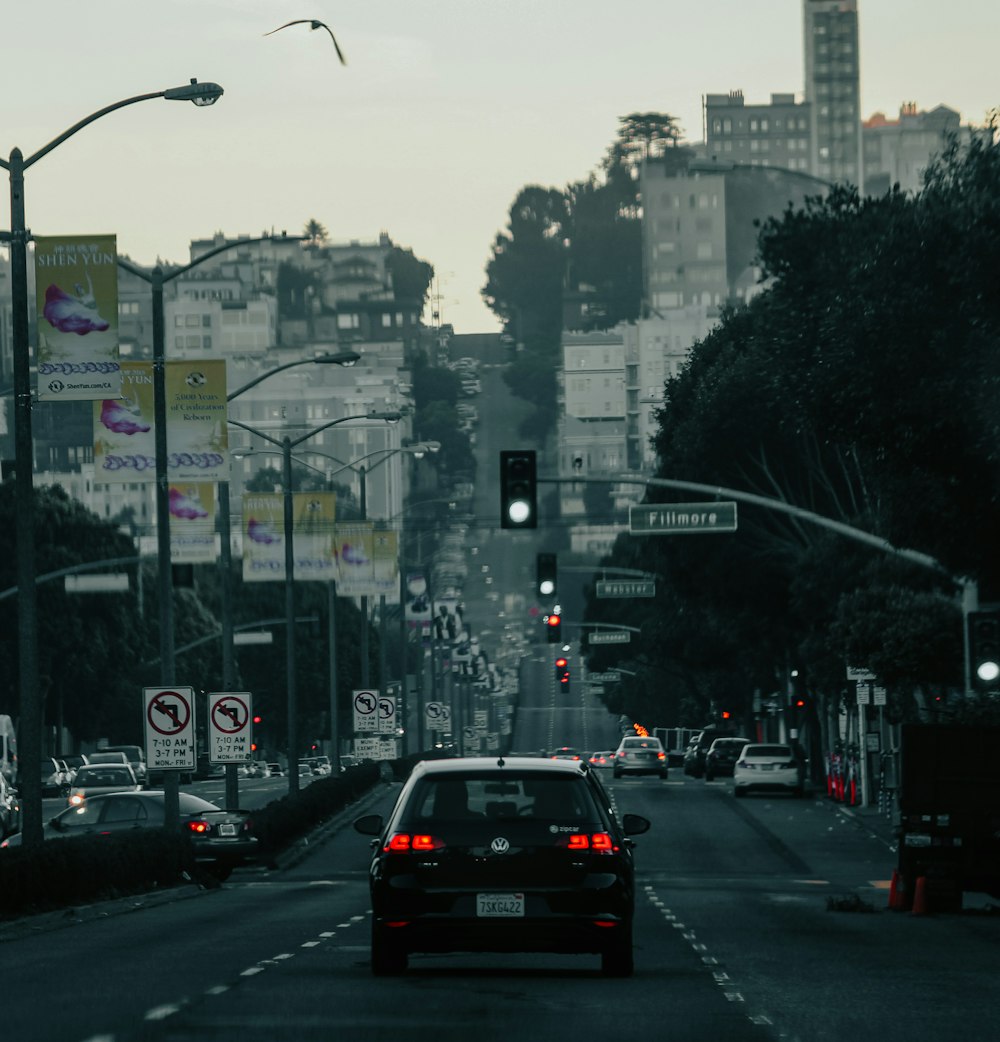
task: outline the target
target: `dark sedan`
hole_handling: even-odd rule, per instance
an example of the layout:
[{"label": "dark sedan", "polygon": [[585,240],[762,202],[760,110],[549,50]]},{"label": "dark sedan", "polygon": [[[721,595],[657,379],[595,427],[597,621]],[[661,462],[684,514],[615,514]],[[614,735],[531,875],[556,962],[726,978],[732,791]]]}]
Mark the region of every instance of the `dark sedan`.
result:
[{"label": "dark sedan", "polygon": [[[219,880],[227,878],[235,866],[253,860],[257,852],[257,841],[251,832],[248,812],[222,810],[214,804],[192,794],[181,792],[179,796],[180,825],[191,841],[196,862]],[[44,827],[44,839],[62,839],[88,835],[102,835],[139,828],[161,828],[164,824],[164,792],[147,790],[93,795],[77,806],[71,806],[48,821]],[[19,833],[3,841],[3,847],[20,845],[21,837]]]},{"label": "dark sedan", "polygon": [[718,738],[713,741],[706,754],[704,764],[704,777],[706,781],[711,781],[718,777],[732,777],[734,765],[744,747],[749,744],[749,739],[728,737]]},{"label": "dark sedan", "polygon": [[620,826],[609,809],[610,801],[592,770],[582,762],[521,758],[462,758],[418,763],[403,788],[388,821],[370,814],[354,822],[359,833],[374,836],[370,883],[373,912],[371,966],[376,976],[403,973],[410,952],[563,952],[600,954],[603,974],[624,977],[633,972],[632,931],[634,900],[634,867],[630,835],[646,832],[650,823],[644,818],[626,813]]}]

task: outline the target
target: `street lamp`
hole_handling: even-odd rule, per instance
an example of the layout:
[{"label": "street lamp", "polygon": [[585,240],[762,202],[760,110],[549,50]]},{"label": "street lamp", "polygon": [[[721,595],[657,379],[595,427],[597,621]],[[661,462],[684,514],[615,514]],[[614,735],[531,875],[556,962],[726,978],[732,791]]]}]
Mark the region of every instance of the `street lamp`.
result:
[{"label": "street lamp", "polygon": [[[161,686],[170,687],[176,683],[176,675],[171,557],[165,378],[166,365],[164,297],[164,285],[219,254],[250,243],[270,241],[300,241],[303,237],[288,238],[284,233],[280,236],[266,236],[221,244],[187,264],[166,271],[158,264],[149,272],[119,257],[118,265],[152,286],[152,299],[155,486],[156,490],[157,580],[161,682]],[[165,824],[170,828],[179,822],[179,781],[175,771],[167,771],[164,775]],[[227,806],[235,808],[238,804],[236,772],[226,767]],[[227,401],[281,369],[315,359],[309,359],[287,364],[262,375],[227,397]],[[223,670],[225,675],[227,658],[231,663],[231,633],[228,641],[223,633]],[[223,687],[227,692],[231,688],[224,674]],[[192,98],[198,105],[212,103]],[[336,360],[337,356],[324,356],[322,360]],[[352,354],[352,361],[342,364],[352,364],[359,356]]]},{"label": "street lamp", "polygon": [[[335,774],[339,768],[338,708],[339,704],[336,651],[336,580],[332,579],[327,582],[328,596],[328,630],[327,635],[329,662],[329,702],[331,762]],[[408,453],[419,459],[430,453],[439,452],[440,442],[428,441],[391,449],[377,449],[360,459],[366,459],[380,453],[385,453],[385,460],[398,453]],[[330,460],[341,465],[336,471],[324,471],[300,458],[298,462],[302,465],[324,474],[331,488],[335,476],[345,470],[357,471],[357,461],[349,463],[327,453],[307,448],[308,454]],[[363,598],[362,609],[363,620],[361,641],[362,653],[362,686],[367,686],[367,598]],[[258,450],[250,449],[237,453],[242,459],[253,455],[282,454],[272,450]],[[362,518],[366,517],[366,499],[362,506]]]},{"label": "street lamp", "polygon": [[24,194],[24,171],[90,123],[120,108],[150,99],[187,100],[201,106],[212,105],[223,93],[223,88],[213,83],[200,83],[193,79],[187,85],[124,99],[101,109],[79,121],[26,159],[16,146],[7,161],[0,159],[0,166],[9,172],[11,209],[10,252],[11,256],[12,340],[15,422],[15,531],[17,547],[17,584],[19,589],[18,642],[21,753],[24,846],[40,845],[43,839],[41,789],[38,764],[41,753],[41,716],[38,696],[37,601],[35,586],[35,548],[33,530],[33,448],[31,424],[31,369],[28,314],[27,247],[29,233],[25,223]]},{"label": "street lamp", "polygon": [[299,790],[297,704],[295,681],[294,549],[292,482],[292,449],[315,435],[336,425],[350,421],[375,420],[396,422],[403,416],[397,410],[345,416],[325,423],[293,439],[287,436],[280,439],[240,421],[229,419],[229,423],[251,433],[280,448],[283,456],[283,493],[286,624],[286,650],[288,758],[289,794]]}]

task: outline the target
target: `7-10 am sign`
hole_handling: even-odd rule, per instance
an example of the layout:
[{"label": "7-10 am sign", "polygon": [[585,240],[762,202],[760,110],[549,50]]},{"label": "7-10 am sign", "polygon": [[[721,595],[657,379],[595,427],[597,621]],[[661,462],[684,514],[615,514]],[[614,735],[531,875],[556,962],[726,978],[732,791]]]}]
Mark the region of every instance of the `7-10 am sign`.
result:
[{"label": "7-10 am sign", "polygon": [[209,760],[214,763],[244,763],[251,759],[252,747],[252,695],[246,691],[225,693],[210,693],[208,697],[208,708]]}]

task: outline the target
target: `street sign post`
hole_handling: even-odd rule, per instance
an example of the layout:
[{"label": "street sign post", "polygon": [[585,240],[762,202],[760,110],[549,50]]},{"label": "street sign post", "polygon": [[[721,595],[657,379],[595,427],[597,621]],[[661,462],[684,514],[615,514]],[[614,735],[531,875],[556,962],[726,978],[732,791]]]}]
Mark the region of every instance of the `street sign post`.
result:
[{"label": "street sign post", "polygon": [[598,631],[589,633],[588,638],[588,643],[593,644],[616,644],[629,643],[631,638],[630,632],[626,631],[610,630],[612,631]]},{"label": "street sign post", "polygon": [[634,505],[629,508],[629,529],[631,534],[699,534],[737,531],[737,518],[736,501],[726,502],[662,504],[658,505]]},{"label": "street sign post", "polygon": [[651,598],[655,596],[655,582],[651,580],[598,580],[595,585],[596,594],[597,598]]},{"label": "street sign post", "polygon": [[169,688],[143,688],[145,737],[147,767],[149,771],[166,769],[193,770],[195,766],[196,754],[194,690],[190,687]]},{"label": "street sign post", "polygon": [[252,732],[252,695],[248,692],[232,692],[228,693],[210,693],[208,698],[209,714],[208,724],[209,742],[209,761],[215,763],[245,763],[251,759]]}]

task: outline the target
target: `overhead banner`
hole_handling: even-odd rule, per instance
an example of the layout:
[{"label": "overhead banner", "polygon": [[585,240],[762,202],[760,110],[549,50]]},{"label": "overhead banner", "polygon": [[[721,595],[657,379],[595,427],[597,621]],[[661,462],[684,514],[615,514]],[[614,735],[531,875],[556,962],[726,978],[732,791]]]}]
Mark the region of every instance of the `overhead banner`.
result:
[{"label": "overhead banner", "polygon": [[405,593],[404,616],[407,626],[411,630],[417,630],[421,636],[429,635],[430,625],[432,617],[431,602],[426,574],[422,571],[407,573],[405,580]]},{"label": "overhead banner", "polygon": [[377,528],[374,522],[360,521],[347,523],[338,523],[335,527],[333,550],[336,564],[337,591],[344,596],[385,596],[387,603],[399,604],[398,534],[396,530]]},{"label": "overhead banner", "polygon": [[[297,492],[292,494],[294,578],[299,581],[327,581],[338,578],[334,556],[334,541],[336,496],[335,492]],[[285,581],[284,493],[248,493],[243,496],[243,576],[245,581]]]},{"label": "overhead banner", "polygon": [[169,484],[170,543],[171,563],[208,563],[216,560],[216,539],[215,484],[210,482],[196,483],[181,482]]},{"label": "overhead banner", "polygon": [[[167,421],[167,476],[170,481],[214,482],[228,480],[228,445],[226,415],[226,372],[224,360],[166,361],[164,384]],[[96,480],[111,483],[155,482],[155,441],[153,363],[149,361],[121,362],[121,395],[94,402],[94,459]]]},{"label": "overhead banner", "polygon": [[121,385],[119,361],[118,308],[118,274],[115,235],[78,236],[35,237],[36,310],[37,314],[37,391],[39,400],[56,401],[96,400],[119,396]]}]

